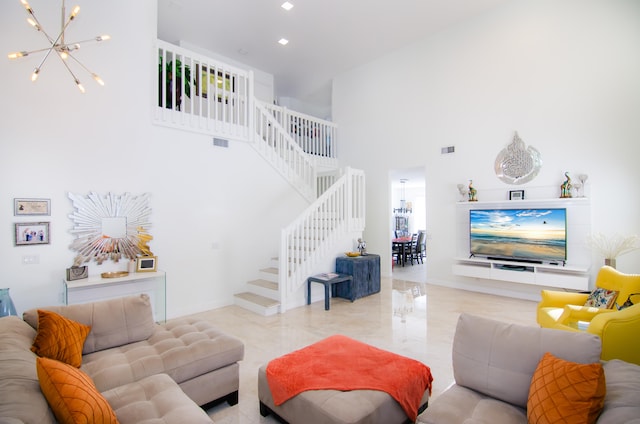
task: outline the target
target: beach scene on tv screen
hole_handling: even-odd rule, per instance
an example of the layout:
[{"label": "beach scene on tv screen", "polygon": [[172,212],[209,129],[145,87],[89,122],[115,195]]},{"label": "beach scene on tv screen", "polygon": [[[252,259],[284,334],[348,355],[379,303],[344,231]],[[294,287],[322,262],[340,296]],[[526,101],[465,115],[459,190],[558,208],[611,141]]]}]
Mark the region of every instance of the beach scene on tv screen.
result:
[{"label": "beach scene on tv screen", "polygon": [[566,209],[496,209],[494,210],[470,210],[470,246],[471,254],[481,256],[508,258],[516,258],[538,260],[566,260]]}]

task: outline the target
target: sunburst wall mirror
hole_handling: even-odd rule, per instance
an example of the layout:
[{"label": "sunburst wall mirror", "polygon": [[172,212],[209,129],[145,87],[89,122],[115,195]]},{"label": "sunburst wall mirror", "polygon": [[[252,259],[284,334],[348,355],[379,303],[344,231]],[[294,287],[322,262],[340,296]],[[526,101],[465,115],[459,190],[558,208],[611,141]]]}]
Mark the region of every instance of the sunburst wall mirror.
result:
[{"label": "sunburst wall mirror", "polygon": [[73,203],[74,211],[69,217],[75,225],[71,231],[76,237],[69,248],[77,252],[74,262],[75,267],[94,259],[98,264],[110,259],[116,262],[123,258],[134,260],[141,255],[147,255],[151,253],[146,243],[153,238],[148,232],[151,210],[148,203],[149,193],[134,196],[128,193],[119,195],[110,193],[103,195],[92,192],[86,196],[72,193],[67,194]]}]

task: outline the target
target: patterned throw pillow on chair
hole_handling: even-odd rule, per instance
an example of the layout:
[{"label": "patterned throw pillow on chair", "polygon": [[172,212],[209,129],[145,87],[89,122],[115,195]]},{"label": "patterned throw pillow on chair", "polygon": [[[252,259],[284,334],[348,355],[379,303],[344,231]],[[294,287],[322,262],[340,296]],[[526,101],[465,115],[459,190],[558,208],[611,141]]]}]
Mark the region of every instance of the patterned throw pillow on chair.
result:
[{"label": "patterned throw pillow on chair", "polygon": [[[616,301],[615,305],[617,309],[618,310],[622,310],[631,306],[632,306],[637,303],[640,302],[640,293],[633,293],[628,296],[628,297],[626,301],[621,305],[619,305]],[[633,302],[632,297],[637,298],[636,303]]]},{"label": "patterned throw pillow on chair", "polygon": [[619,293],[618,291],[604,289],[602,288],[595,288],[590,294],[584,306],[589,307],[604,308],[608,309],[612,308],[617,297]]}]

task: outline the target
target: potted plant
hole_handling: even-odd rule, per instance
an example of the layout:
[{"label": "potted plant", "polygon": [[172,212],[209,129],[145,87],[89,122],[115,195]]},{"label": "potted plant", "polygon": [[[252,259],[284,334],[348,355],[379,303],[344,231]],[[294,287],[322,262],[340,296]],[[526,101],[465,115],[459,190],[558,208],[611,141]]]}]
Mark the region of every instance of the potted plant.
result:
[{"label": "potted plant", "polygon": [[[175,71],[175,76],[177,81],[174,87],[173,78],[173,61],[168,61],[165,66],[164,80],[165,88],[165,104],[167,108],[172,108],[172,104],[174,89],[175,91],[176,109],[181,111],[182,81],[184,80],[184,92],[187,97],[190,97],[191,87],[191,68],[187,65],[184,66],[184,79],[183,77],[183,68],[181,60],[176,58]],[[158,80],[159,86],[158,98],[159,106],[162,106],[162,98],[163,80],[162,76],[163,64],[163,57],[159,56],[159,76]]]}]

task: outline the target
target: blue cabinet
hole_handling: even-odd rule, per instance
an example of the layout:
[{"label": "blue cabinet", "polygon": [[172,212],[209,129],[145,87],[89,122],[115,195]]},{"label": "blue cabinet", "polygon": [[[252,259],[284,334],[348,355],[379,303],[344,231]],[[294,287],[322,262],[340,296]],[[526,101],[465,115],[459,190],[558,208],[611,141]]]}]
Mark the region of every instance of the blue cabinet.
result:
[{"label": "blue cabinet", "polygon": [[366,256],[352,257],[338,257],[336,260],[336,272],[342,274],[347,274],[353,277],[351,284],[341,284],[336,287],[336,296],[352,300],[380,292],[381,283],[380,274],[380,255],[368,254]]}]

